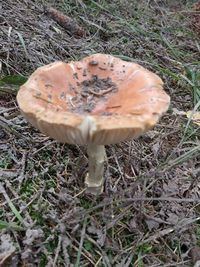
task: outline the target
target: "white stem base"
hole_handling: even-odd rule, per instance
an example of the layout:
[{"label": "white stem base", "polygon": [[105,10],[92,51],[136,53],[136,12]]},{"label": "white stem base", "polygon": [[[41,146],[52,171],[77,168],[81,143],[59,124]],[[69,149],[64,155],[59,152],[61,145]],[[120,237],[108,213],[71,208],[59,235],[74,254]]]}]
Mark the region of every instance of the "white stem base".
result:
[{"label": "white stem base", "polygon": [[89,159],[89,172],[86,177],[85,180],[85,184],[87,188],[87,192],[97,195],[103,192],[103,188],[104,180],[103,176],[104,172],[104,163],[106,154],[105,153],[105,147],[102,145],[97,145],[91,144],[87,146],[87,151]]}]

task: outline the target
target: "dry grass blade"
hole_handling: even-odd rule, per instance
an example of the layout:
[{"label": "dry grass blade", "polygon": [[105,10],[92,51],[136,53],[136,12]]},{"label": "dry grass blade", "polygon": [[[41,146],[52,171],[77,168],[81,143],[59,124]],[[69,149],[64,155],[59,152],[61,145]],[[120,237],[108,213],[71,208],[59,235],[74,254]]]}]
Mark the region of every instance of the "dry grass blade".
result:
[{"label": "dry grass blade", "polygon": [[157,198],[153,197],[152,198],[144,197],[139,197],[137,198],[133,198],[121,199],[120,201],[127,203],[133,202],[137,202],[148,201],[146,202],[153,201],[158,201],[165,202],[163,201],[172,202],[177,202],[182,203],[180,202],[187,203],[198,203],[196,204],[200,203],[200,198],[181,198],[165,197],[161,197]]},{"label": "dry grass blade", "polygon": [[146,244],[144,243],[149,243],[153,241],[154,242],[158,239],[163,237],[175,231],[176,230],[180,230],[185,227],[186,227],[195,222],[200,220],[200,217],[197,218],[183,222],[180,221],[174,228],[169,228],[159,231],[153,235],[148,238],[144,240],[139,243],[139,246]]},{"label": "dry grass blade", "polygon": [[12,171],[6,170],[0,170],[0,178],[7,179],[16,177],[18,174],[16,171],[17,170]]},{"label": "dry grass blade", "polygon": [[86,228],[87,224],[87,220],[88,218],[86,217],[83,222],[83,227],[81,233],[81,237],[80,241],[79,246],[77,257],[75,265],[75,267],[79,267],[80,266],[80,262],[81,252],[83,247],[83,243],[84,241]]},{"label": "dry grass blade", "polygon": [[5,129],[12,134],[16,135],[18,137],[22,137],[22,135],[24,139],[26,139],[28,138],[24,136],[16,130],[14,129],[13,125],[8,123],[3,117],[0,117],[0,127],[4,128]]},{"label": "dry grass blade", "polygon": [[24,39],[20,32],[17,32],[17,34],[21,43],[27,58],[29,58],[28,51],[27,51]]},{"label": "dry grass blade", "polygon": [[97,247],[99,251],[98,254],[102,255],[101,256],[101,260],[102,258],[103,263],[105,266],[106,267],[110,267],[112,266],[110,262],[109,258],[97,242],[90,237],[91,236],[86,235],[86,238],[93,244]]},{"label": "dry grass blade", "polygon": [[189,159],[195,158],[199,153],[200,149],[200,145],[197,145],[182,155],[173,160],[169,161],[168,166],[165,168],[166,170],[171,168],[184,162],[188,160]]},{"label": "dry grass blade", "polygon": [[62,236],[59,236],[58,243],[56,251],[55,256],[53,263],[53,267],[56,267],[57,265],[57,261],[61,248],[62,240]]},{"label": "dry grass blade", "polygon": [[[0,198],[1,204],[0,225],[3,229],[0,235],[0,257],[5,234],[9,235],[12,243],[16,244],[15,254],[11,254],[5,263],[10,266],[23,264],[43,267],[50,266],[121,266],[148,267],[191,266],[195,264],[188,252],[194,246],[200,247],[200,219],[199,144],[200,129],[183,115],[175,113],[174,109],[186,112],[190,110],[198,111],[199,107],[200,48],[199,37],[191,28],[191,19],[194,14],[197,19],[198,14],[193,9],[193,1],[154,1],[120,0],[111,1],[75,0],[45,1],[17,0],[13,6],[13,0],[7,0],[0,6],[0,116],[0,179],[2,183]],[[134,61],[159,75],[164,82],[166,91],[171,97],[171,108],[156,127],[140,138],[112,146],[107,146],[108,166],[106,175],[107,181],[105,193],[96,198],[86,194],[83,183],[88,167],[86,148],[60,144],[42,135],[32,127],[15,111],[17,106],[15,96],[19,86],[9,84],[10,80],[17,76],[21,81],[40,66],[56,61],[65,61],[78,60],[88,55],[99,52],[111,54],[127,61]],[[20,224],[32,234],[43,231],[44,235],[27,246],[27,237],[25,233],[14,226]],[[52,15],[45,13],[44,5],[52,8]],[[65,226],[61,230],[60,221]],[[83,220],[87,217],[87,223]],[[71,100],[72,105],[76,104]]]},{"label": "dry grass blade", "polygon": [[0,192],[4,197],[13,213],[17,219],[18,219],[20,223],[24,224],[24,220],[23,218],[12,202],[5,189],[2,183],[0,183]]}]

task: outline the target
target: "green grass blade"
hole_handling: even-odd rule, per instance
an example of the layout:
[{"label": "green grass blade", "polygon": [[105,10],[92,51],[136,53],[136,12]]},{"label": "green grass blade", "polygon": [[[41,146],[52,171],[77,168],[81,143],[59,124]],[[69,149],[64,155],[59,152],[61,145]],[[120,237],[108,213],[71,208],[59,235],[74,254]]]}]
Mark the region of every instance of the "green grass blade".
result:
[{"label": "green grass blade", "polygon": [[2,220],[0,220],[0,230],[5,229],[9,229],[7,230],[12,229],[18,231],[24,230],[23,229],[23,228],[14,223],[10,223]]},{"label": "green grass blade", "polygon": [[25,43],[22,35],[20,34],[22,33],[17,32],[17,34],[22,45],[27,58],[29,58],[28,51],[27,51]]},{"label": "green grass blade", "polygon": [[2,185],[1,183],[0,186],[0,193],[2,193],[8,204],[11,210],[20,223],[24,224],[23,223],[24,221],[22,216],[21,216],[19,212],[16,208],[12,202],[10,198],[6,192],[3,186]]},{"label": "green grass blade", "polygon": [[0,81],[0,85],[4,85],[6,84],[19,86],[23,84],[27,81],[27,78],[23,76],[19,75],[10,75],[3,77]]}]

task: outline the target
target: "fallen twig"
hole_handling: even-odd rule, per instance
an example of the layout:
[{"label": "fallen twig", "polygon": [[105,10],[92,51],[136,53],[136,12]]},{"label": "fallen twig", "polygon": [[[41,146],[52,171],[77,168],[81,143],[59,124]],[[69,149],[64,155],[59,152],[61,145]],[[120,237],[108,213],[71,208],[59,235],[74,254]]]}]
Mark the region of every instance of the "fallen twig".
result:
[{"label": "fallen twig", "polygon": [[23,135],[16,130],[14,128],[12,123],[8,121],[4,118],[1,115],[0,117],[0,127],[4,128],[6,130],[10,133],[13,134],[19,138],[23,138],[23,139],[31,141],[29,140],[31,139]]},{"label": "fallen twig", "polygon": [[81,233],[81,237],[79,245],[78,253],[77,258],[75,265],[75,267],[78,267],[80,263],[81,252],[83,247],[83,242],[84,242],[86,227],[87,223],[87,219],[86,217],[83,223],[83,227]]},{"label": "fallen twig", "polygon": [[7,87],[3,86],[5,87],[0,87],[0,94],[11,94],[15,96],[17,94],[17,90],[13,88],[9,87]]},{"label": "fallen twig", "polygon": [[197,221],[199,221],[200,217],[198,217],[193,219],[186,221],[188,222],[183,223],[183,220],[180,221],[176,226],[168,228],[165,229],[157,232],[148,238],[140,242],[139,245],[141,245],[154,241],[154,242],[159,238],[163,237],[171,233],[180,229],[183,229],[184,227]]},{"label": "fallen twig", "polygon": [[18,178],[16,179],[19,181],[18,190],[20,190],[21,185],[24,179],[24,175],[25,169],[26,164],[27,152],[24,152],[22,157],[21,164],[21,172]]},{"label": "fallen twig", "polygon": [[108,255],[107,257],[106,253],[97,242],[88,235],[86,233],[86,239],[96,246],[99,250],[100,252],[100,254],[103,260],[104,264],[104,266],[109,267],[111,267],[110,261]]},{"label": "fallen twig", "polygon": [[58,244],[57,247],[54,260],[53,265],[53,267],[54,267],[58,266],[55,264],[57,264],[57,260],[59,255],[60,250],[61,250],[62,236],[59,236]]},{"label": "fallen twig", "polygon": [[[1,258],[0,259],[0,266],[7,266],[6,265],[6,261],[14,254],[14,251],[12,251],[8,253],[5,257]],[[5,265],[4,265],[4,264],[5,264]]]},{"label": "fallen twig", "polygon": [[62,235],[62,248],[64,260],[65,266],[70,266],[69,254],[67,250],[67,248],[71,242],[70,242],[69,238],[65,235]]},{"label": "fallen twig", "polygon": [[[66,232],[66,228],[64,223],[59,223],[59,225],[56,225],[58,226],[53,229],[56,230],[56,228],[59,228],[60,232],[61,235],[59,237],[58,244],[56,252],[55,259],[56,259],[58,255],[59,257],[59,253],[62,248],[62,253],[64,258],[64,262],[65,266],[70,266],[70,261],[69,257],[68,248],[71,244],[71,240],[67,237]],[[54,263],[56,267],[56,260],[54,260]],[[48,240],[46,240],[46,243],[48,243]]]},{"label": "fallen twig", "polygon": [[32,153],[32,156],[34,156],[39,152],[42,150],[47,148],[47,147],[52,145],[56,143],[58,141],[51,141],[47,143],[43,146],[38,149]]},{"label": "fallen twig", "polygon": [[154,197],[150,198],[146,197],[139,197],[137,198],[132,198],[122,199],[119,201],[126,202],[132,202],[149,201],[160,201],[175,202],[182,203],[180,202],[187,203],[200,203],[200,198],[181,198],[165,197],[157,197],[159,198]]},{"label": "fallen twig", "polygon": [[2,108],[1,106],[0,111],[0,115],[4,113],[5,113],[16,110],[17,109],[18,109],[17,105],[16,107],[6,108]]},{"label": "fallen twig", "polygon": [[14,170],[13,171],[11,170],[0,170],[0,178],[6,179],[10,179],[16,177],[18,175],[18,171]]},{"label": "fallen twig", "polygon": [[152,198],[144,197],[139,197],[135,198],[128,198],[113,200],[114,199],[109,199],[105,202],[99,204],[83,212],[83,215],[89,214],[94,211],[101,208],[111,205],[111,203],[119,203],[121,202],[123,207],[125,204],[129,205],[131,201],[132,202],[136,202],[149,201],[147,202],[154,201],[160,201],[164,202],[165,201],[170,202],[187,203],[200,203],[200,198],[182,198],[164,197]]}]

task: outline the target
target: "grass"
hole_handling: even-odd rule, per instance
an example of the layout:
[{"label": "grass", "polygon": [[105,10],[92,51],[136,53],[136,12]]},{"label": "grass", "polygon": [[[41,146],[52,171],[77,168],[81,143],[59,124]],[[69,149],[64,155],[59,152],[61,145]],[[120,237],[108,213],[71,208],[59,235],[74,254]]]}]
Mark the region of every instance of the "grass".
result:
[{"label": "grass", "polygon": [[12,165],[12,159],[8,156],[10,155],[6,155],[5,157],[0,159],[0,167],[4,169],[9,169]]},{"label": "grass", "polygon": [[18,225],[14,223],[10,223],[2,220],[0,220],[0,230],[7,229],[5,230],[11,231],[9,230],[17,231],[21,231],[24,229]]},{"label": "grass", "polygon": [[198,64],[196,68],[194,67],[196,66],[191,66],[190,68],[186,68],[186,76],[189,80],[192,87],[193,96],[193,100],[194,106],[198,104],[200,101],[200,86],[199,82],[200,78],[200,69],[198,69]]},{"label": "grass", "polygon": [[8,195],[5,190],[3,186],[0,183],[0,191],[1,193],[4,197],[10,209],[14,215],[17,220],[22,224],[24,224],[24,220],[20,213],[17,209]]},{"label": "grass", "polygon": [[[5,5],[7,17],[13,24],[20,11],[21,20],[16,32],[13,28],[8,37],[6,28],[1,28],[5,35],[1,43],[8,49],[3,55],[3,65],[0,83],[0,95],[4,99],[0,106],[8,109],[16,105],[11,88],[23,84],[32,71],[39,66],[57,60],[76,60],[93,53],[100,52],[112,54],[124,60],[133,61],[157,73],[164,81],[166,91],[171,95],[171,108],[154,129],[137,140],[107,147],[108,161],[108,176],[105,193],[97,198],[85,194],[83,181],[87,171],[87,161],[85,148],[58,144],[49,140],[33,128],[19,115],[10,110],[11,120],[18,134],[12,130],[10,124],[5,126],[5,122],[0,130],[6,133],[0,146],[2,150],[0,158],[0,180],[3,184],[6,194],[0,198],[5,204],[1,206],[0,228],[2,232],[10,235],[13,243],[18,242],[20,247],[17,252],[20,264],[27,265],[35,259],[37,266],[66,266],[69,261],[75,267],[82,266],[124,266],[128,267],[178,265],[188,266],[192,263],[190,257],[185,257],[182,248],[191,232],[195,232],[196,240],[189,240],[188,249],[196,244],[200,246],[199,224],[195,222],[187,225],[186,229],[177,229],[176,215],[179,221],[199,218],[199,202],[192,201],[198,199],[199,178],[199,127],[185,117],[174,113],[174,107],[180,111],[199,110],[200,96],[200,74],[199,39],[190,26],[190,15],[193,1],[183,1],[175,5],[170,1],[103,1],[86,0],[82,1],[65,0],[56,2],[56,7],[75,19],[85,28],[88,34],[86,38],[75,39],[41,12],[41,5],[48,3],[38,0],[31,14],[26,12],[26,21],[23,21],[23,7],[16,5],[10,14],[9,0]],[[35,236],[28,247],[26,232],[31,229],[44,231],[42,237]],[[10,184],[6,183],[2,173],[10,170],[20,171],[18,176],[9,179]],[[28,156],[23,163],[23,151],[26,151]],[[173,198],[185,201],[166,201]],[[31,136],[31,142],[22,138]],[[141,200],[130,202],[131,198]],[[26,256],[22,261],[21,253]],[[29,20],[36,24],[29,25]],[[24,166],[25,171],[20,173]]]}]

